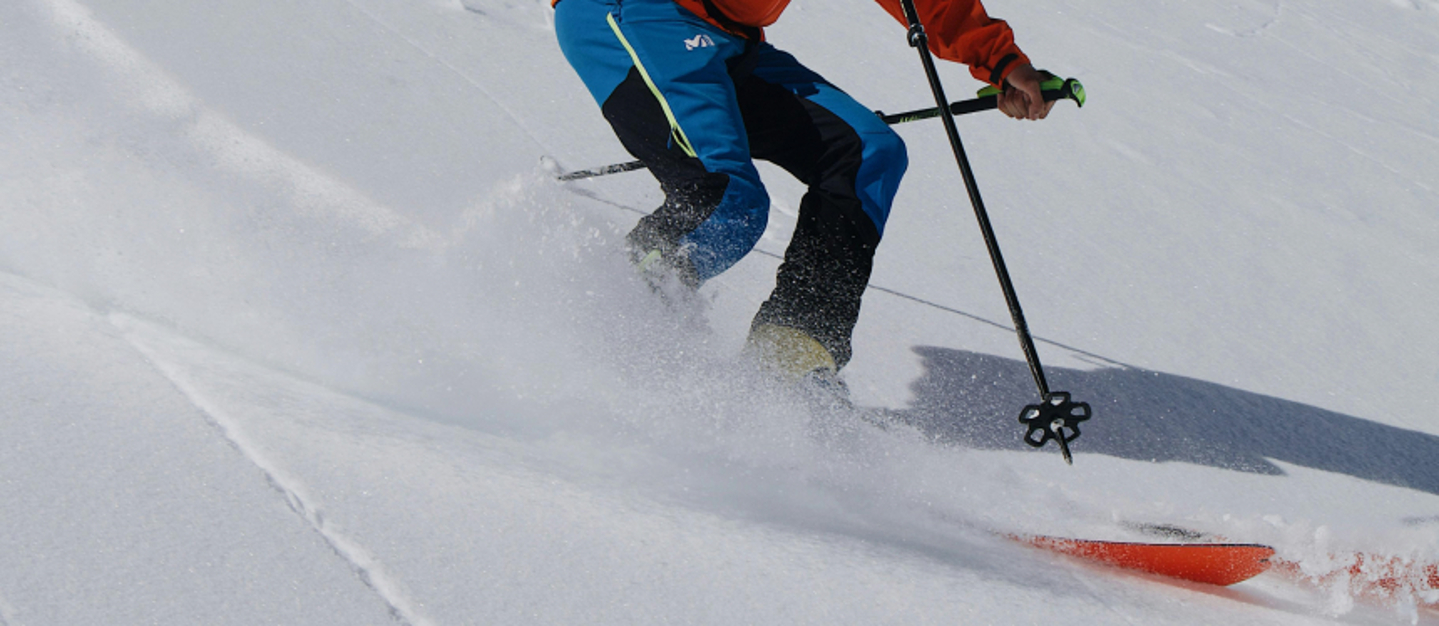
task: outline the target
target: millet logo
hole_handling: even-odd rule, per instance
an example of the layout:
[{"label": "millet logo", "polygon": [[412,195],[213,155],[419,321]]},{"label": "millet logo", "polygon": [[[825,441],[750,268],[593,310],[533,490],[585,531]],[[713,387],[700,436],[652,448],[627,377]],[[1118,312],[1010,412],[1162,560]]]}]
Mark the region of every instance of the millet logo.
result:
[{"label": "millet logo", "polygon": [[687,51],[693,50],[699,48],[710,47],[714,47],[715,45],[714,41],[706,34],[700,34],[695,37],[683,40]]}]

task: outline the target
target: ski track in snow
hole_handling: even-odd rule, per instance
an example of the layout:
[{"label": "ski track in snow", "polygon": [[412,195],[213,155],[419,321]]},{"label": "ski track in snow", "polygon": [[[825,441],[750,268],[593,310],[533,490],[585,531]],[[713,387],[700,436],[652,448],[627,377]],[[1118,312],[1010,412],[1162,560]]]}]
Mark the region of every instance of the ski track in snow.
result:
[{"label": "ski track in snow", "polygon": [[287,191],[292,206],[336,215],[374,235],[399,232],[406,247],[427,248],[443,244],[445,237],[381,205],[347,184],[324,174],[272,146],[206,107],[182,86],[94,18],[89,9],[71,0],[42,0],[58,36],[72,42],[119,77],[139,106],[151,114],[181,121],[186,128],[185,137],[197,148],[214,156],[223,168],[267,182]]},{"label": "ski track in snow", "polygon": [[329,527],[323,510],[301,482],[286,472],[246,435],[240,421],[230,417],[225,410],[204,396],[191,382],[183,370],[171,364],[148,346],[129,329],[136,322],[120,312],[109,315],[110,322],[121,331],[126,340],[139,352],[205,416],[208,423],[233,447],[258,468],[270,485],[284,497],[289,507],[307,523],[330,547],[337,556],[346,561],[362,583],[375,592],[386,604],[392,617],[400,623],[416,626],[430,626],[434,623],[419,611],[400,583],[359,543]]},{"label": "ski track in snow", "polygon": [[548,149],[524,120],[480,82],[414,39],[353,0],[345,0],[345,2],[374,23],[389,32],[446,69],[477,90],[504,112],[516,126],[520,128],[529,139],[548,154]]}]

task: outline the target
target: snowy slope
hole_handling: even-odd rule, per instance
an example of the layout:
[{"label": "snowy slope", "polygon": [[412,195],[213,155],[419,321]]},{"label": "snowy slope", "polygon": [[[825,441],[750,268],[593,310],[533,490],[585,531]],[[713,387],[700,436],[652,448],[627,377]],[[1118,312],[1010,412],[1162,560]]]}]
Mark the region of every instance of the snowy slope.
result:
[{"label": "snowy slope", "polygon": [[[1432,597],[1355,598],[1341,577],[1355,552],[1439,561],[1439,423],[1424,401],[1439,376],[1438,290],[1439,4],[1426,0],[991,4],[1041,66],[1085,80],[1092,99],[1083,111],[1064,103],[1040,125],[972,115],[959,122],[1053,385],[1096,405],[1072,466],[1019,444],[1013,416],[1034,394],[938,124],[902,126],[913,162],[880,253],[846,377],[858,400],[922,424],[921,433],[807,421],[795,403],[730,364],[787,239],[801,190],[775,169],[762,169],[776,205],[761,251],[707,286],[708,330],[692,328],[654,307],[614,254],[614,243],[659,194],[640,172],[561,187],[537,163],[546,155],[571,168],[627,159],[554,44],[547,3],[529,0],[316,0],[298,5],[97,0],[14,0],[0,17],[0,314],[3,318],[0,441],[0,624],[141,623],[1174,623],[1439,623]],[[1129,523],[1173,523],[1275,547],[1318,585],[1272,573],[1230,589],[1182,586],[1054,558],[992,536],[990,530],[1133,538]],[[931,102],[901,27],[866,0],[798,1],[769,37],[872,107],[897,112]],[[962,68],[944,68],[952,98],[974,87]]]}]

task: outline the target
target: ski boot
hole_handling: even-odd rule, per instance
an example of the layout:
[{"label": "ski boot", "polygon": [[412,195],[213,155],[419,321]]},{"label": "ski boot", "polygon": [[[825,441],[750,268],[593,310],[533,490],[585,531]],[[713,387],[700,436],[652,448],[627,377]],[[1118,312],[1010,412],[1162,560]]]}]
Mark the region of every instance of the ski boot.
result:
[{"label": "ski boot", "polygon": [[838,375],[836,363],[830,352],[811,336],[797,329],[771,324],[758,324],[752,327],[746,342],[745,353],[755,360],[765,372],[771,375],[783,385],[796,391],[811,408],[828,411],[853,408],[847,387]]},{"label": "ski boot", "polygon": [[630,261],[641,278],[667,305],[694,299],[700,283],[697,273],[684,252],[680,247],[643,234],[638,229],[626,236],[626,247]]}]

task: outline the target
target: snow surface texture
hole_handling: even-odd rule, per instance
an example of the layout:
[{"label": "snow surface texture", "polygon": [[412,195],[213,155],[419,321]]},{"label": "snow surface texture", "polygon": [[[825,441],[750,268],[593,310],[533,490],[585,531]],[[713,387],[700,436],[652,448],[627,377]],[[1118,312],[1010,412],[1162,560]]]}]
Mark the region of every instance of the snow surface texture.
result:
[{"label": "snow surface texture", "polygon": [[[1437,624],[1434,595],[1355,596],[1349,571],[1356,553],[1439,561],[1439,419],[1427,402],[1439,379],[1439,115],[1439,3],[1428,0],[1178,2],[990,1],[1040,66],[1085,80],[1092,101],[1081,111],[1063,102],[1043,124],[976,115],[958,120],[1053,386],[1096,406],[1071,466],[1022,444],[1014,417],[1035,395],[938,122],[901,126],[913,163],[887,231],[845,376],[857,400],[919,426],[887,432],[848,422],[819,421],[733,363],[750,316],[767,293],[803,190],[772,167],[763,169],[776,206],[760,251],[706,286],[702,327],[659,308],[615,253],[618,239],[659,194],[644,172],[558,186],[540,157],[578,168],[627,159],[554,43],[548,2],[530,0],[313,0],[302,3],[10,0],[0,14],[0,398],[0,624],[940,623]],[[769,37],[872,107],[896,112],[932,103],[904,31],[867,0],[797,1]],[[1268,574],[1229,589],[1179,585],[1066,560],[997,538],[992,530],[1133,540],[1137,524],[1171,524],[1275,546],[1299,576]],[[961,67],[943,67],[951,98],[975,86]]]}]

